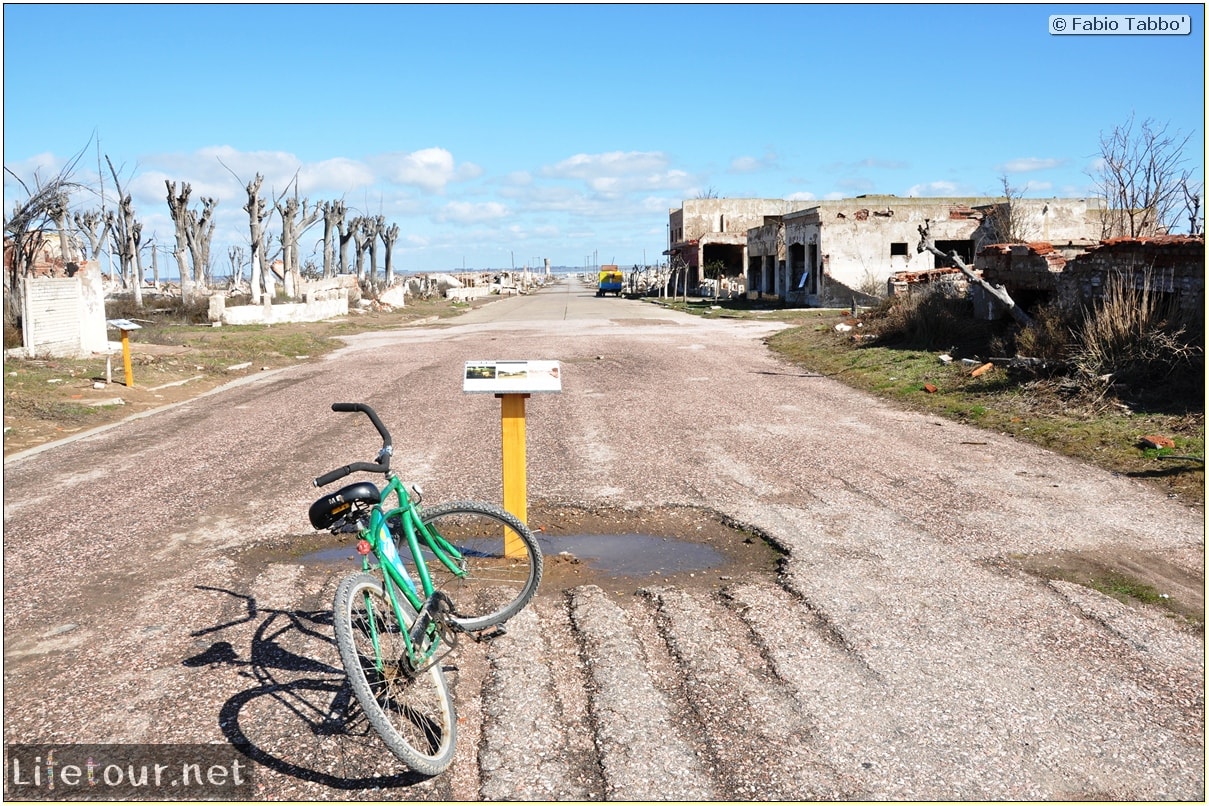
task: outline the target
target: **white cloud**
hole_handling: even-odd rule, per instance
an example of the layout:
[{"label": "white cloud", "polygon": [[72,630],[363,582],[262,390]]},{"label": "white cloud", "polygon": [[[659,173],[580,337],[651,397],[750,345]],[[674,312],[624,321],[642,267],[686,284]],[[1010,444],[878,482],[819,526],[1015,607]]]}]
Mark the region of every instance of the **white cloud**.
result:
[{"label": "white cloud", "polygon": [[389,154],[381,158],[386,175],[390,180],[399,184],[417,186],[429,192],[442,192],[448,183],[474,178],[482,174],[482,168],[472,163],[456,165],[452,153],[445,149],[434,147],[403,154],[401,153]]},{"label": "white cloud", "polygon": [[927,183],[917,184],[908,189],[907,194],[908,197],[930,196],[957,196],[962,195],[959,191],[957,184],[953,182],[941,180]]},{"label": "white cloud", "polygon": [[738,157],[731,161],[730,170],[735,173],[750,173],[760,170],[761,164],[757,158],[751,157]]},{"label": "white cloud", "polygon": [[806,201],[815,200],[815,195],[810,192],[803,191],[801,192],[796,192],[786,197],[786,200],[793,201]]},{"label": "white cloud", "polygon": [[742,174],[776,169],[777,165],[778,155],[770,149],[761,157],[741,156],[733,159],[730,165],[730,172]]},{"label": "white cloud", "polygon": [[660,152],[610,152],[601,154],[577,154],[551,166],[542,168],[542,175],[548,178],[580,180],[597,193],[617,195],[627,192],[686,188],[691,180],[687,172],[669,168],[666,156]]},{"label": "white cloud", "polygon": [[1026,157],[1011,160],[1000,166],[999,170],[1011,173],[1028,172],[1055,168],[1064,164],[1065,160],[1054,158],[1047,158]]},{"label": "white cloud", "polygon": [[497,220],[507,217],[510,213],[509,209],[503,204],[496,202],[473,203],[469,202],[451,202],[443,207],[435,217],[439,222],[464,224],[473,223],[481,223],[491,220]]},{"label": "white cloud", "polygon": [[346,158],[335,158],[305,165],[299,173],[299,192],[303,195],[309,195],[320,192],[336,190],[338,195],[373,185],[375,177],[369,167],[358,161]]},{"label": "white cloud", "polygon": [[857,167],[868,168],[875,168],[893,170],[898,170],[908,168],[908,163],[897,160],[889,160],[877,158],[867,158],[856,163]]}]

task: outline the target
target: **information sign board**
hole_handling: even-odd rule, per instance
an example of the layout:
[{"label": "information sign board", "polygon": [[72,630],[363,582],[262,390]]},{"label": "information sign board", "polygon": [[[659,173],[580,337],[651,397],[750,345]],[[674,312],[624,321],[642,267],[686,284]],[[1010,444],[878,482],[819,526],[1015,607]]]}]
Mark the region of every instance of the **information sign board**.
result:
[{"label": "information sign board", "polygon": [[472,360],[465,363],[463,391],[470,393],[521,394],[561,392],[560,366],[558,360]]},{"label": "information sign board", "polygon": [[108,327],[126,331],[141,329],[141,325],[138,324],[126,319],[116,319],[112,320],[107,320]]}]

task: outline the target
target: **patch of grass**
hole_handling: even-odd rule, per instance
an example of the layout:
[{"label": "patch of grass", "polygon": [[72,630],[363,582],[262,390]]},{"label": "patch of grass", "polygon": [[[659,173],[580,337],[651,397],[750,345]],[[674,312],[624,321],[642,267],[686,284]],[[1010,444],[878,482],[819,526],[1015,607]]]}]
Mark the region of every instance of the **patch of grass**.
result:
[{"label": "patch of grass", "polygon": [[[922,350],[865,341],[853,342],[850,333],[837,333],[833,326],[849,319],[832,310],[801,318],[797,324],[766,339],[769,347],[788,361],[915,410],[924,411],[1025,440],[1121,474],[1150,481],[1190,506],[1205,506],[1204,462],[1159,459],[1156,452],[1145,452],[1137,445],[1140,435],[1163,434],[1175,440],[1177,455],[1203,457],[1205,439],[1203,400],[1200,407],[1166,405],[1153,411],[1085,391],[1067,379],[1018,374],[1000,367],[974,378],[970,373],[983,359],[963,364],[960,350]],[[953,362],[941,362],[940,354],[953,354]]]},{"label": "patch of grass", "polygon": [[1131,600],[1147,604],[1160,604],[1164,603],[1164,597],[1152,586],[1121,574],[1110,573],[1104,576],[1094,579],[1090,582],[1090,587],[1116,599],[1127,602]]},{"label": "patch of grass", "polygon": [[[190,388],[211,388],[245,373],[279,368],[321,356],[341,347],[340,337],[366,331],[397,328],[421,319],[450,317],[491,300],[456,305],[444,300],[419,301],[400,309],[361,313],[326,322],[214,327],[205,321],[205,308],[157,300],[137,309],[130,300],[107,301],[107,318],[131,318],[143,327],[131,335],[134,387],[125,389],[121,354],[115,354],[111,363],[114,385],[105,390],[93,389],[93,383],[106,380],[106,360],[102,355],[84,359],[4,359],[4,401],[6,453],[86,428],[104,425],[129,415],[133,410],[159,404],[169,393],[156,391],[185,382]],[[127,405],[101,406],[84,404],[120,395]],[[251,369],[231,371],[231,367],[251,361]]]}]

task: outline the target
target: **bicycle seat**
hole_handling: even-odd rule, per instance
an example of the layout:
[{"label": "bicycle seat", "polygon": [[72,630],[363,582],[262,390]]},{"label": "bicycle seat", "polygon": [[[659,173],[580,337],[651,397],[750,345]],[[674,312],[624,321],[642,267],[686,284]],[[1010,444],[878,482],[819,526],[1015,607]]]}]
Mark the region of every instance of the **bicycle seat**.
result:
[{"label": "bicycle seat", "polygon": [[380,492],[372,482],[358,482],[344,487],[315,501],[309,509],[309,520],[316,530],[327,529],[344,520],[350,515],[380,502]]}]

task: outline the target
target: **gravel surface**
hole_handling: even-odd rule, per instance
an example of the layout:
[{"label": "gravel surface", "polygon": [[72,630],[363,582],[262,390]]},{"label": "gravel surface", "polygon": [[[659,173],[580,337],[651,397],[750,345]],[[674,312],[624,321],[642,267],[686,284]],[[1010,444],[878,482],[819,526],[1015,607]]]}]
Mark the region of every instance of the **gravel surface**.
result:
[{"label": "gravel surface", "polygon": [[[359,336],[335,356],[257,378],[169,410],[4,463],[4,742],[231,743],[256,762],[256,796],[268,800],[1049,799],[1204,800],[1204,636],[1161,610],[1125,606],[1090,589],[1022,571],[1018,558],[1067,551],[1129,551],[1154,556],[1203,581],[1204,517],[1145,486],[1002,436],[898,409],[776,360],[761,344],[775,323],[703,320],[565,285],[532,297],[500,301],[449,324]],[[495,642],[464,642],[447,662],[459,713],[458,755],[447,773],[427,780],[397,767],[349,701],[331,631],[331,596],[350,567],[301,561],[305,553],[333,542],[313,535],[306,522],[314,475],[376,453],[376,435],[362,416],[330,412],[334,400],[362,400],[374,406],[396,436],[395,466],[434,502],[463,498],[501,499],[499,402],[460,391],[463,361],[486,358],[559,359],[564,392],[527,401],[530,521],[548,507],[637,513],[663,507],[702,507],[752,529],[785,551],[779,572],[665,584],[599,576],[566,589],[545,589]]]}]

